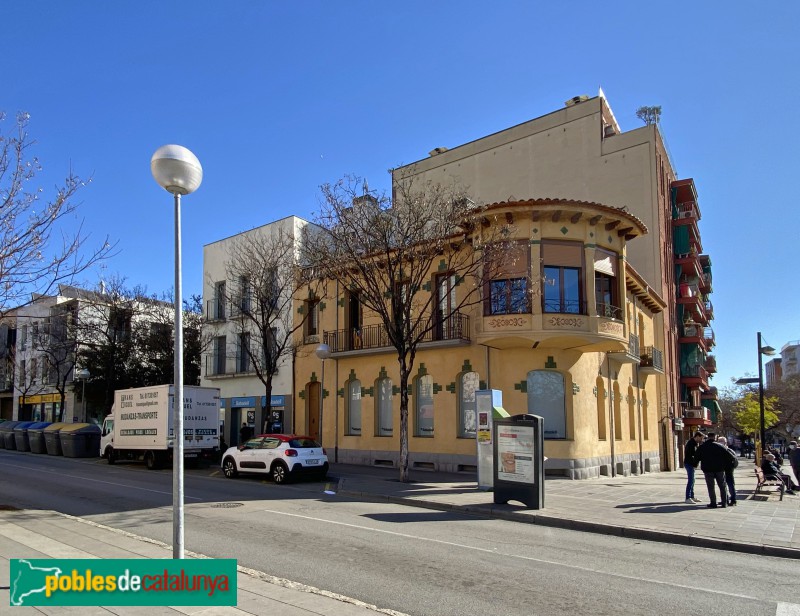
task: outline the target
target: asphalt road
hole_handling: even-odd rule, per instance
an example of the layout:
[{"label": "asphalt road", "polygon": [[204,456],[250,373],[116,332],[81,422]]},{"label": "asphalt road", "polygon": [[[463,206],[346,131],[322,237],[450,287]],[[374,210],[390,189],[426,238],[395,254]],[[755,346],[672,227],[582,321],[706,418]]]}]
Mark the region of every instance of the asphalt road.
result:
[{"label": "asphalt road", "polygon": [[[235,557],[241,565],[412,615],[526,614],[559,615],[679,614],[772,615],[788,616],[800,613],[800,570],[795,561],[640,541],[467,516],[384,503],[361,502],[325,492],[326,484],[311,481],[281,487],[257,478],[226,479],[212,468],[186,471],[185,549],[216,557]],[[0,505],[52,509],[170,543],[172,534],[171,470],[151,472],[138,465],[108,465],[100,460],[72,459],[0,450]]]}]

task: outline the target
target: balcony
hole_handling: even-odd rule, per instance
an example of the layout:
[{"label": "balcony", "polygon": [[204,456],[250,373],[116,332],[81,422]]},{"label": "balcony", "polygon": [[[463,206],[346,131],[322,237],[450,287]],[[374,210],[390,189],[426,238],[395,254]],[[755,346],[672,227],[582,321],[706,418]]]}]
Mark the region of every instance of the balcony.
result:
[{"label": "balcony", "polygon": [[[323,342],[328,345],[332,354],[350,353],[359,354],[370,351],[384,351],[393,347],[386,329],[382,324],[365,326],[359,329],[330,331],[323,332]],[[428,322],[418,324],[417,331],[421,333],[424,328],[430,328],[422,334],[421,344],[434,345],[442,344],[446,345],[468,343],[470,339],[470,321],[469,316],[456,311],[447,318],[432,324]]]},{"label": "balcony", "polygon": [[224,321],[226,318],[225,301],[221,298],[214,298],[216,299],[207,300],[206,305],[206,320],[210,322],[213,321]]},{"label": "balcony", "polygon": [[704,309],[708,320],[713,320],[714,318],[713,304],[709,301],[705,301],[704,304]]},{"label": "balcony", "polygon": [[638,336],[634,335],[629,335],[629,341],[627,350],[620,352],[616,352],[610,353],[610,358],[621,363],[629,363],[634,364],[640,362],[640,345]]},{"label": "balcony", "polygon": [[640,358],[640,373],[645,375],[650,374],[663,374],[664,370],[663,363],[663,354],[661,350],[651,346],[647,346],[642,349],[642,352]]},{"label": "balcony", "polygon": [[689,407],[684,411],[683,416],[684,424],[691,426],[712,426],[711,415],[709,409],[702,407]]},{"label": "balcony", "polygon": [[709,374],[713,374],[717,372],[716,359],[714,355],[709,355],[706,359],[705,365],[705,369]]},{"label": "balcony", "polygon": [[709,350],[715,346],[715,335],[711,327],[704,328],[703,337],[706,349]]},{"label": "balcony", "polygon": [[623,320],[623,310],[619,307],[608,304],[598,302],[596,305],[597,316],[601,317],[610,318],[618,320]]},{"label": "balcony", "polygon": [[223,377],[242,376],[252,376],[255,372],[248,358],[244,357],[234,357],[207,355],[205,358],[205,365],[204,376],[211,379]]},{"label": "balcony", "polygon": [[718,400],[718,391],[717,387],[713,386],[704,391],[701,395],[701,398],[705,400]]},{"label": "balcony", "polygon": [[704,367],[700,365],[693,365],[681,369],[681,383],[691,388],[699,387],[705,389],[708,387],[708,374]]}]

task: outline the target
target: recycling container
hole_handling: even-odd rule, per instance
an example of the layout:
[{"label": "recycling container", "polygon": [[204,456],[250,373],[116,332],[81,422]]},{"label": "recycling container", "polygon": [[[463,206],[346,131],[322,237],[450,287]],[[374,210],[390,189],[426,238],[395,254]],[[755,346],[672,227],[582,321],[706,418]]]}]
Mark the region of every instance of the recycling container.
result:
[{"label": "recycling container", "polygon": [[61,444],[59,437],[59,433],[61,429],[67,426],[74,425],[68,423],[58,422],[52,424],[43,430],[47,454],[52,455],[63,455]]},{"label": "recycling container", "polygon": [[7,421],[0,424],[0,442],[3,448],[12,450],[16,449],[16,445],[13,430],[16,425],[23,422],[15,421]]},{"label": "recycling container", "polygon": [[18,423],[13,429],[13,433],[15,441],[15,448],[19,451],[30,451],[27,432],[29,427],[34,425],[39,422],[27,421]]},{"label": "recycling container", "polygon": [[43,430],[47,427],[51,425],[51,422],[39,422],[29,427],[27,431],[29,447],[32,453],[43,454],[47,453]]},{"label": "recycling container", "polygon": [[98,457],[99,453],[101,429],[98,425],[83,423],[74,423],[63,427],[59,432],[59,438],[64,456],[77,458],[80,457]]}]

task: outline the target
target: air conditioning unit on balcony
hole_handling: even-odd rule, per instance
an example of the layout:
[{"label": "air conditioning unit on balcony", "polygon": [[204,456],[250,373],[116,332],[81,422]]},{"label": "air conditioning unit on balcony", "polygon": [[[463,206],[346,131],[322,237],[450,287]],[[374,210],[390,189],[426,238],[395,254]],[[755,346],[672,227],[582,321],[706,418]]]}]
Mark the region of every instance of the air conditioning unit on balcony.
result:
[{"label": "air conditioning unit on balcony", "polygon": [[684,417],[694,419],[705,419],[705,409],[691,408],[684,411]]}]

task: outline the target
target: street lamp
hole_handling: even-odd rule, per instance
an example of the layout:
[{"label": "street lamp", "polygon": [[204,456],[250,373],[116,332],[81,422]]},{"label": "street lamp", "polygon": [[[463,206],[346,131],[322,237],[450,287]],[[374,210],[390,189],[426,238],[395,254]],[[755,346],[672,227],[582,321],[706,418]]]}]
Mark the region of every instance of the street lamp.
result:
[{"label": "street lamp", "polygon": [[740,385],[754,383],[758,383],[759,389],[760,430],[761,451],[763,452],[765,445],[765,419],[764,396],[763,373],[763,368],[762,355],[770,356],[775,355],[776,351],[772,346],[762,344],[762,336],[761,332],[757,332],[758,366],[759,367],[758,378],[740,378],[735,383]]},{"label": "street lamp", "polygon": [[202,183],[202,167],[196,156],[182,145],[165,145],[156,150],[151,159],[151,172],[157,183],[174,196],[174,220],[175,252],[174,273],[175,277],[174,302],[174,357],[173,446],[173,559],[184,559],[184,506],[183,480],[184,468],[183,447],[184,443],[183,424],[183,361],[181,250],[180,196],[194,192]]},{"label": "street lamp", "polygon": [[326,344],[319,344],[315,352],[318,358],[322,359],[322,364],[319,403],[319,432],[320,444],[323,445],[323,412],[324,408],[323,404],[324,392],[324,382],[325,360],[330,357],[330,347]]},{"label": "street lamp", "polygon": [[82,381],[82,411],[83,419],[85,422],[87,418],[86,409],[85,386],[86,381],[90,376],[90,372],[87,368],[83,368],[76,371],[75,376],[78,380]]}]

